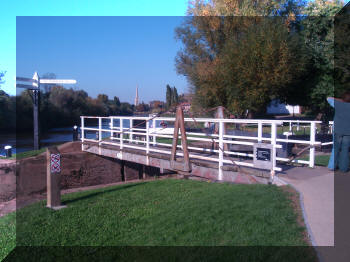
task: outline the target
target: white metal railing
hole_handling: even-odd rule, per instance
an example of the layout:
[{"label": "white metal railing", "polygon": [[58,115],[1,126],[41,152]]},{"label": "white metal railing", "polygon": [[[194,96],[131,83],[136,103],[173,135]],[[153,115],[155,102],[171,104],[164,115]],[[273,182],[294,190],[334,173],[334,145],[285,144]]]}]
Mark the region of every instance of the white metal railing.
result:
[{"label": "white metal railing", "polygon": [[[277,157],[276,148],[282,148],[281,143],[298,143],[306,146],[310,146],[309,153],[309,160],[294,160],[291,162],[306,164],[314,168],[315,158],[315,146],[322,144],[316,140],[316,124],[321,123],[320,121],[298,121],[304,125],[309,125],[310,131],[309,140],[281,138],[277,137],[278,130],[286,120],[235,119],[201,118],[184,118],[185,123],[203,124],[209,122],[218,124],[219,128],[218,134],[211,134],[203,132],[187,132],[187,139],[190,141],[215,142],[219,144],[219,149],[209,149],[199,145],[189,145],[190,158],[210,161],[218,163],[219,171],[219,178],[222,178],[222,168],[224,164],[233,164],[250,167],[254,167],[253,163],[229,159],[224,155],[233,156],[242,156],[252,158],[254,154],[231,151],[227,150],[223,151],[225,144],[231,144],[251,146],[253,152],[253,146],[255,142],[270,143],[273,145],[273,171],[281,171],[281,167],[277,167],[277,161],[282,162],[290,162],[288,158]],[[157,127],[156,124],[160,122],[174,122],[176,118],[166,117],[141,117],[113,116],[107,117],[81,116],[81,138],[82,142],[86,141],[95,142],[101,145],[106,144],[119,146],[120,149],[127,148],[138,149],[147,153],[152,152],[171,154],[170,150],[165,150],[172,147],[172,143],[167,143],[159,139],[173,139],[173,128],[167,128]],[[225,124],[248,124],[257,127],[257,136],[237,135],[232,135],[224,134]],[[145,121],[145,127],[141,127],[133,124],[134,120]],[[99,123],[90,126],[85,123],[90,119],[95,119]],[[263,129],[267,127],[271,131],[269,136],[263,136]],[[89,137],[84,133],[95,132]],[[212,153],[211,155],[197,154],[199,153]],[[177,152],[177,156],[182,156],[182,152]],[[98,139],[96,139],[96,132],[98,133]],[[181,149],[181,145],[176,146]]]}]

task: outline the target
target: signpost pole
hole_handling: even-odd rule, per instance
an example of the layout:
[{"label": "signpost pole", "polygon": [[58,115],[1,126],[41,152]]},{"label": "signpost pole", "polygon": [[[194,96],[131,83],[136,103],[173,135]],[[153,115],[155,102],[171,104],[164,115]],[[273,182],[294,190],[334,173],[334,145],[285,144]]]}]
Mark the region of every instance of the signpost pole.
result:
[{"label": "signpost pole", "polygon": [[33,90],[33,120],[34,146],[34,150],[38,150],[40,145],[39,144],[39,116],[40,94],[40,83],[49,84],[76,84],[76,80],[58,79],[40,79],[37,72],[35,72],[32,78],[18,77],[16,77],[16,81],[24,82],[28,82],[32,84],[29,85],[17,83],[16,82],[16,87],[19,88],[25,88],[28,90]]},{"label": "signpost pole", "polygon": [[39,91],[37,90],[33,90],[33,112],[33,119],[34,137],[34,150],[39,150]]},{"label": "signpost pole", "polygon": [[34,150],[39,150],[39,99],[40,93],[39,95],[40,86],[39,77],[36,71],[33,76],[33,80],[36,81],[32,84],[38,89],[33,89],[33,120],[34,146]]},{"label": "signpost pole", "polygon": [[57,148],[58,147],[52,147],[47,149],[47,207],[56,210],[66,207],[66,206],[61,205],[60,183],[61,177],[61,155]]}]

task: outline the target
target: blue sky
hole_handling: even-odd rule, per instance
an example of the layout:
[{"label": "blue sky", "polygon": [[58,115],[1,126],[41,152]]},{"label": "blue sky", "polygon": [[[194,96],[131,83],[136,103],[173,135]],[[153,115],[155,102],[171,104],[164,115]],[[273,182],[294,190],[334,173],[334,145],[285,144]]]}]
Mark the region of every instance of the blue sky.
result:
[{"label": "blue sky", "polygon": [[[75,78],[78,82],[76,87],[86,90],[92,97],[96,97],[98,93],[105,93],[111,97],[118,96],[121,101],[133,102],[136,86],[139,85],[139,95],[141,101],[164,100],[166,83],[177,87],[179,93],[186,91],[187,82],[185,78],[176,74],[175,65],[175,56],[182,46],[174,39],[174,28],[182,23],[184,17],[159,17],[155,16],[117,17],[17,17],[17,38],[16,67],[18,76],[31,76],[36,69],[40,75],[50,71],[56,74],[58,78]],[[30,29],[35,28],[35,33]]]},{"label": "blue sky", "polygon": [[[174,61],[176,53],[180,48],[180,43],[174,40],[174,28],[181,23],[181,16],[186,14],[188,0],[136,0],[132,1],[116,0],[2,0],[0,20],[1,35],[0,48],[0,70],[6,70],[5,84],[1,85],[2,89],[11,94],[15,94],[16,58],[16,16],[20,17],[17,21],[17,75],[31,77],[36,69],[41,75],[47,72],[52,72],[61,78],[75,78],[78,82],[77,87],[86,90],[92,97],[101,92],[111,96],[118,95],[122,101],[133,102],[136,85],[139,85],[140,98],[146,102],[155,99],[164,99],[165,94],[164,87],[168,83],[177,87],[180,93],[186,91],[187,84],[184,77],[176,75]],[[123,16],[119,17],[70,17],[70,16]],[[153,17],[155,16],[176,16],[174,17]]]},{"label": "blue sky", "polygon": [[[0,70],[6,70],[5,83],[0,88],[11,94],[15,94],[16,58],[16,16],[182,16],[186,14],[187,0],[174,0],[170,1],[158,0],[137,0],[133,1],[107,0],[24,0],[3,0],[1,5],[0,26],[1,30],[0,53]],[[53,59],[45,59],[48,51],[52,51],[54,41],[50,43],[48,39],[55,40],[53,35],[54,29],[62,33],[64,28],[59,26],[61,22],[57,22],[57,18],[53,18],[52,23],[38,25],[38,21],[34,18],[31,24],[22,23],[20,33],[28,43],[27,47],[23,46],[18,52],[33,60],[27,61],[20,59],[23,63],[19,63],[17,75],[32,76],[34,70],[38,70],[39,74],[53,72],[63,78],[70,77],[78,80],[77,86],[86,90],[89,94],[93,95],[99,93],[98,89],[106,86],[94,84],[91,91],[85,84],[90,83],[92,73],[102,71],[101,59],[97,61],[93,72],[83,71],[84,63],[91,65],[92,61],[86,58],[78,68],[77,60],[60,58],[64,49],[76,59],[87,52],[86,47],[77,48],[78,42],[73,43],[67,40],[63,46],[61,45],[56,56],[57,66],[52,66]],[[157,38],[170,43],[168,50],[162,49],[156,51],[162,51],[154,60],[154,64],[160,63],[162,67],[150,68],[151,64],[142,61],[137,65],[131,59],[134,55],[122,49],[117,50],[122,56],[125,64],[124,69],[132,65],[137,67],[139,72],[122,70],[119,71],[109,79],[106,88],[118,88],[120,84],[123,88],[116,93],[106,90],[108,95],[117,95],[121,92],[120,99],[131,102],[134,96],[136,84],[140,84],[140,98],[146,101],[158,98],[164,99],[158,88],[156,93],[151,92],[156,83],[153,76],[147,80],[143,72],[153,70],[158,76],[166,78],[168,83],[176,86],[181,90],[185,89],[186,83],[182,77],[176,75],[174,64],[174,51],[179,45],[173,38],[173,29],[170,28],[179,17],[170,19],[159,19],[164,21],[157,25],[163,28],[163,36],[155,34],[157,29],[153,27],[153,38]],[[107,62],[113,65],[111,59],[118,55],[110,56],[106,53],[112,46],[101,45],[101,41],[97,44],[95,57],[98,53],[107,55]],[[109,39],[113,36],[112,31],[124,30],[120,27],[114,28],[103,28],[101,33],[95,25],[94,29],[98,36],[105,32]],[[42,39],[51,32],[51,37],[47,36],[40,53],[33,53],[38,50],[38,46],[33,46],[37,39]],[[74,30],[79,31],[77,27],[67,26],[65,34],[72,34]],[[134,31],[124,36],[130,40],[123,44],[132,43],[133,38],[132,33],[140,33]],[[94,32],[86,29],[83,39],[87,40],[87,35],[93,36]],[[138,44],[145,47],[149,46],[149,42],[143,45],[141,36],[138,40]],[[64,43],[64,35],[56,36],[56,40]],[[151,56],[143,50],[144,61]],[[164,60],[172,56],[165,68]],[[131,19],[130,23],[136,27],[135,19]],[[118,44],[117,37],[113,37],[114,43]],[[29,62],[34,61],[46,62],[42,64]],[[162,85],[164,81],[160,80],[157,84]],[[167,55],[162,62],[162,54]],[[163,73],[170,68],[172,72]],[[121,83],[121,76],[126,79]],[[67,69],[72,62],[71,70]],[[151,17],[148,23],[153,22]],[[143,28],[141,23],[138,28]],[[129,92],[133,97],[128,97]],[[80,41],[76,37],[74,41]],[[94,25],[94,21],[89,24]],[[72,48],[68,47],[72,43]],[[19,19],[20,23],[24,20]],[[130,82],[127,86],[126,81]],[[117,77],[118,81],[114,82]],[[62,17],[62,21],[66,19]],[[169,20],[164,24],[165,20]],[[164,76],[158,74],[165,74]]]}]

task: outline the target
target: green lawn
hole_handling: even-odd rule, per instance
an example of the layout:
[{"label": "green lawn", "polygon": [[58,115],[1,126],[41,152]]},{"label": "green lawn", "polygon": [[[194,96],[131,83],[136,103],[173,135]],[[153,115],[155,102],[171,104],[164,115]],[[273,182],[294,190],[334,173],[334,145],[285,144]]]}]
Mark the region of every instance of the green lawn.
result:
[{"label": "green lawn", "polygon": [[[310,135],[310,129],[309,127],[305,128],[305,134],[304,131],[304,127],[302,126],[300,126],[299,130],[296,129],[298,128],[294,126],[293,129],[293,134],[296,135]],[[247,125],[242,127],[242,130],[246,131],[257,132],[258,132],[258,128],[257,125]],[[277,134],[281,135],[285,132],[290,132],[289,129],[289,125],[287,126],[283,126],[285,127],[279,126],[277,128]],[[265,126],[263,128],[263,133],[267,133],[270,134],[271,132],[271,127]]]},{"label": "green lawn", "polygon": [[[330,157],[330,154],[326,154],[328,155],[316,155],[315,158],[315,165],[322,166],[328,166],[329,161]],[[308,155],[303,157],[298,158],[296,159],[305,160],[309,160],[309,156]],[[350,155],[349,153],[349,157],[350,159]]]},{"label": "green lawn", "polygon": [[0,262],[16,245],[16,215],[15,213],[11,213],[3,217],[0,217]]},{"label": "green lawn", "polygon": [[[13,154],[11,158],[7,158],[10,159],[17,159],[17,160],[30,157],[38,155],[46,151],[46,148],[40,148],[42,149],[29,151],[19,153],[17,154]],[[0,157],[3,158],[4,160],[4,157]]]},{"label": "green lawn", "polygon": [[[330,155],[316,155],[315,158],[315,165],[320,166],[328,166],[329,158],[330,160]],[[296,159],[300,160],[309,160],[309,156],[308,155],[306,156],[304,156]]]},{"label": "green lawn", "polygon": [[[62,197],[63,202],[69,206],[59,211],[55,211],[45,208],[46,201],[42,201],[17,211],[17,246],[113,246],[117,245],[138,246],[220,246],[224,245],[263,246],[281,246],[290,245],[307,246],[303,236],[305,229],[296,223],[296,214],[289,199],[289,193],[276,186],[258,185],[240,185],[212,183],[187,180],[168,179],[115,186],[94,190],[69,194]],[[6,236],[1,238],[2,243],[9,237],[13,238],[12,222],[14,218],[13,214],[0,218],[1,231],[9,232]],[[314,261],[305,254],[297,254],[293,251],[287,261]],[[2,255],[14,245],[11,241],[2,251]],[[276,256],[276,261],[281,261],[281,257]]]}]

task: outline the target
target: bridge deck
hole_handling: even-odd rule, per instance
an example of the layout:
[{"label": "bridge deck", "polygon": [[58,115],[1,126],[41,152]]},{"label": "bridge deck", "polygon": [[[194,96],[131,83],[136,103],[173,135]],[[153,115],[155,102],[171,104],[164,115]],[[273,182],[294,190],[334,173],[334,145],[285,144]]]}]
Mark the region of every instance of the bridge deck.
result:
[{"label": "bridge deck", "polygon": [[[170,160],[171,148],[169,147],[158,145],[150,145],[148,154],[146,151],[147,147],[139,142],[137,143],[124,142],[122,148],[115,140],[109,139],[105,139],[99,142],[95,141],[84,141],[82,144],[82,150],[88,152],[121,160],[128,161],[144,165],[151,166],[167,170],[173,170],[170,166]],[[224,156],[224,160],[230,163],[224,163],[222,168],[223,172],[223,181],[252,184],[250,183],[267,183],[267,179],[263,177],[269,177],[269,172],[259,170],[255,170],[255,172],[251,172],[254,169],[241,167],[240,168],[232,163],[232,160],[248,163],[252,163],[252,160],[246,159],[245,160]],[[190,159],[192,170],[190,175],[216,180],[218,179],[218,161],[214,161],[215,153],[198,150],[190,150],[191,155]],[[255,177],[257,176],[247,175],[247,169],[252,173],[261,175],[262,177]],[[177,156],[177,161],[181,162],[183,159],[181,156]],[[177,154],[182,155],[182,150],[178,149]],[[209,149],[204,147],[204,150]]]}]

